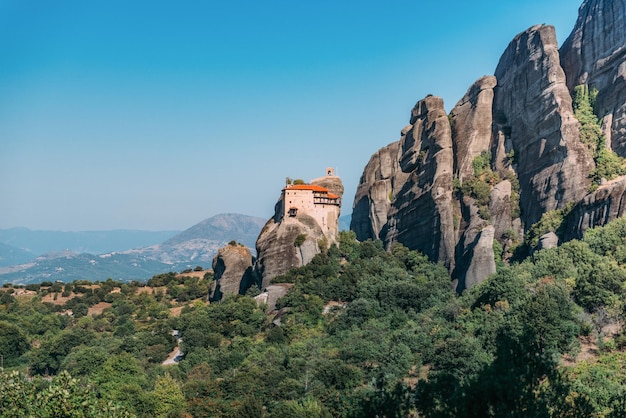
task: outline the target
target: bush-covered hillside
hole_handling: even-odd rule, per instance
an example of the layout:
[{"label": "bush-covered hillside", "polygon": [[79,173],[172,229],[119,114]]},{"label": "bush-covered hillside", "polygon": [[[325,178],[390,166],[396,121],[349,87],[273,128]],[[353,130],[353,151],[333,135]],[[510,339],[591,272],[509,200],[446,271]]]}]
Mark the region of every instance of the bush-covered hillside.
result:
[{"label": "bush-covered hillside", "polygon": [[[622,333],[626,252],[626,220],[620,220],[588,232],[583,240],[539,252],[519,264],[503,266],[487,281],[458,297],[452,290],[446,268],[428,262],[425,256],[397,244],[387,253],[379,242],[357,242],[351,232],[341,233],[339,245],[316,257],[312,263],[273,280],[295,284],[278,303],[278,311],[270,314],[251,296],[226,297],[221,303],[207,304],[206,299],[211,273],[187,277],[172,273],[153,277],[148,283],[87,282],[30,284],[27,289],[5,285],[0,294],[0,349],[5,367],[0,379],[0,416],[113,416],[310,417],[503,417],[626,417],[626,337]],[[178,329],[183,359],[175,365],[161,365],[178,343],[172,331]]]}]

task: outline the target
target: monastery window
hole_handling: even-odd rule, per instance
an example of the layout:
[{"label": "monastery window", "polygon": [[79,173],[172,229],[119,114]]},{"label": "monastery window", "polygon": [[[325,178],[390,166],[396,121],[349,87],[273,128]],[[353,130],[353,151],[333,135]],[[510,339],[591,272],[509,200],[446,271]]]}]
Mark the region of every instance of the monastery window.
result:
[{"label": "monastery window", "polygon": [[296,207],[292,207],[290,208],[288,213],[290,217],[296,217],[297,213],[297,209]]}]

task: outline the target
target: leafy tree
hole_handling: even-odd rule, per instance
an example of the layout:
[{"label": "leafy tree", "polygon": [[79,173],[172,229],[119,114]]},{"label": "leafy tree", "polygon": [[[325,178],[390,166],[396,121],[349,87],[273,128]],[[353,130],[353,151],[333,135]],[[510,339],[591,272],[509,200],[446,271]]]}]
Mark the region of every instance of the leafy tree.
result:
[{"label": "leafy tree", "polygon": [[294,400],[286,401],[278,404],[274,410],[270,413],[269,417],[284,418],[329,418],[332,416],[323,405],[315,399],[309,398],[305,398],[298,401]]},{"label": "leafy tree", "polygon": [[4,358],[5,365],[8,366],[16,364],[18,359],[30,349],[30,345],[26,336],[20,327],[6,321],[0,321],[0,353]]},{"label": "leafy tree", "polygon": [[180,413],[184,410],[185,404],[185,398],[183,394],[181,386],[178,381],[174,380],[169,374],[164,374],[166,375],[157,378],[155,384],[154,393],[157,403],[155,410],[155,413],[159,416],[170,416],[176,413]]},{"label": "leafy tree", "polygon": [[60,367],[61,363],[74,347],[92,342],[94,336],[93,332],[87,332],[83,330],[64,330],[58,334],[42,341],[39,348],[33,350],[28,353],[29,364],[31,372],[39,375],[56,374]]},{"label": "leafy tree", "polygon": [[484,151],[472,161],[472,165],[474,172],[474,176],[478,176],[482,174],[488,170],[490,170],[490,166],[491,154],[489,151]]},{"label": "leafy tree", "polygon": [[73,376],[88,376],[96,372],[105,362],[109,355],[105,348],[98,346],[79,346],[72,350],[72,352],[67,355],[61,364],[61,369],[68,371]]},{"label": "leafy tree", "polygon": [[549,232],[554,232],[558,235],[561,234],[561,230],[564,220],[567,215],[573,208],[573,204],[569,204],[563,208],[545,212],[537,223],[533,224],[528,230],[525,235],[525,242],[530,249],[536,248],[539,243],[539,240],[541,236]]},{"label": "leafy tree", "polygon": [[128,410],[119,405],[97,398],[96,393],[90,386],[86,386],[70,376],[68,372],[63,372],[49,382],[27,380],[21,377],[17,371],[0,375],[0,417],[19,417],[34,416],[47,418],[60,417],[94,417],[124,418],[134,416]]}]

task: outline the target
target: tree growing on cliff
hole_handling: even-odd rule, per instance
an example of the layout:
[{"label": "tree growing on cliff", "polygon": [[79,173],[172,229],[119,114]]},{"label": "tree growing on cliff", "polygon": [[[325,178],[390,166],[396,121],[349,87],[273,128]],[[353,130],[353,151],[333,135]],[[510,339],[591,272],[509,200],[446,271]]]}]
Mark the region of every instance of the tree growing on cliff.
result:
[{"label": "tree growing on cliff", "polygon": [[603,179],[610,180],[618,176],[626,174],[626,167],[624,167],[624,159],[620,157],[613,151],[607,148],[606,143],[606,138],[602,132],[601,123],[598,117],[594,112],[594,105],[598,92],[596,89],[590,88],[585,84],[576,86],[574,91],[573,104],[574,114],[580,123],[580,140],[587,145],[594,159],[596,168],[589,174],[593,181],[592,188],[596,189]]}]

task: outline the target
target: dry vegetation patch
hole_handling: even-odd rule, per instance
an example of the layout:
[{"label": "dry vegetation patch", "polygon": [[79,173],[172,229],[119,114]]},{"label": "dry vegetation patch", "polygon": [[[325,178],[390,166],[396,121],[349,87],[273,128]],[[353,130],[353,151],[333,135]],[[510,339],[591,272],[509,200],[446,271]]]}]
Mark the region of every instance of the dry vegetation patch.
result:
[{"label": "dry vegetation patch", "polygon": [[212,273],[212,270],[204,270],[200,271],[194,271],[186,273],[180,273],[175,276],[177,279],[183,277],[196,277],[200,279],[203,279],[205,274],[208,273]]},{"label": "dry vegetation patch", "polygon": [[143,294],[147,294],[151,295],[152,294],[156,294],[160,290],[163,294],[167,293],[167,287],[165,286],[152,287],[150,286],[145,286],[143,287],[138,287],[135,292],[138,295]]},{"label": "dry vegetation patch", "polygon": [[42,297],[42,302],[45,302],[50,303],[54,305],[63,305],[69,300],[75,297],[79,296],[79,294],[70,291],[70,295],[66,297],[62,296],[61,292],[57,293],[53,292]]},{"label": "dry vegetation patch", "polygon": [[169,309],[170,315],[172,317],[178,317],[180,316],[183,309],[186,305],[181,305],[183,306],[177,306]]},{"label": "dry vegetation patch", "polygon": [[103,311],[104,310],[108,308],[112,307],[112,303],[104,302],[100,302],[88,308],[88,314],[92,316],[99,315],[101,315]]}]

